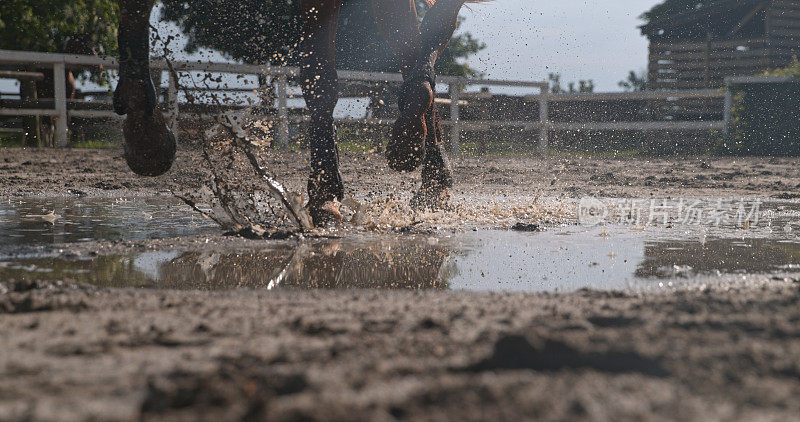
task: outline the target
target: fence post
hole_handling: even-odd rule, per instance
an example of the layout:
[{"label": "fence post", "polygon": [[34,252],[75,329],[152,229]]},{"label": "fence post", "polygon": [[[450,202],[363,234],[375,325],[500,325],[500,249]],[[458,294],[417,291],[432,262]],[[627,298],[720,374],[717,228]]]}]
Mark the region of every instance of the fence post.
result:
[{"label": "fence post", "polygon": [[732,89],[730,82],[726,80],[725,88],[724,107],[724,134],[728,136],[730,129],[730,124],[732,116],[733,96]]},{"label": "fence post", "polygon": [[459,103],[460,87],[456,84],[449,84],[449,91],[451,103],[450,106],[450,112],[451,126],[450,131],[452,154],[456,156],[460,155],[460,138],[461,132]]},{"label": "fence post", "polygon": [[55,118],[55,147],[67,147],[69,142],[68,135],[67,122],[68,118],[66,100],[66,89],[65,66],[64,62],[58,62],[53,64],[54,78],[54,92],[55,110],[57,114]]},{"label": "fence post", "polygon": [[178,86],[179,82],[177,79],[175,72],[168,72],[167,102],[169,113],[169,126],[177,141],[179,128],[178,119],[179,115]]},{"label": "fence post", "polygon": [[548,97],[549,87],[545,86],[540,86],[541,92],[539,96],[539,115],[540,119],[539,140],[538,150],[541,156],[547,156],[548,141],[549,119]]},{"label": "fence post", "polygon": [[289,139],[289,121],[287,100],[288,92],[288,79],[286,75],[279,75],[277,79],[277,101],[278,123],[278,130],[277,135],[278,147],[283,150],[288,149]]}]

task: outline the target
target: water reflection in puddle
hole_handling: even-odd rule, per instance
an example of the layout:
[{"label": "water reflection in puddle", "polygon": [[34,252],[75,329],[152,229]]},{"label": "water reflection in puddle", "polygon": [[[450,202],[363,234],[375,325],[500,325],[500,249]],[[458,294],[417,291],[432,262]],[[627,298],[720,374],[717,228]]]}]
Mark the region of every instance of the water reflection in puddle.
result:
[{"label": "water reflection in puddle", "polygon": [[92,240],[138,240],[187,236],[215,230],[214,224],[199,216],[188,207],[171,197],[100,198],[63,197],[59,198],[39,198],[7,199],[0,201],[0,237],[3,247],[87,241]]},{"label": "water reflection in puddle", "polygon": [[[626,226],[592,227],[572,226],[531,233],[491,230],[437,236],[373,234],[351,234],[341,239],[314,239],[302,241],[249,242],[244,250],[221,250],[212,243],[204,250],[170,250],[124,255],[103,255],[88,259],[58,257],[0,258],[0,279],[70,279],[99,286],[192,289],[366,288],[479,290],[484,291],[567,291],[581,288],[608,289],[636,288],[722,275],[800,272],[800,241],[797,237],[798,206],[794,203],[765,204],[767,218],[758,226],[744,230],[733,227],[687,227],[634,229]],[[170,197],[121,198],[29,198],[0,201],[0,252],[13,252],[21,245],[39,245],[97,240],[138,240],[187,236],[204,233],[219,233],[219,229]]]},{"label": "water reflection in puddle", "polygon": [[239,288],[277,289],[282,288],[378,288],[401,289],[455,289],[489,291],[568,291],[586,287],[597,289],[626,289],[664,284],[666,280],[684,280],[699,276],[713,277],[722,274],[792,272],[800,265],[800,244],[793,236],[751,239],[719,239],[680,233],[667,229],[636,231],[621,226],[608,228],[556,228],[540,233],[523,233],[489,230],[465,233],[447,237],[376,235],[355,235],[346,239],[322,239],[299,242],[292,241],[272,242],[257,250],[162,251],[120,256],[103,256],[88,260],[53,258],[26,259],[0,262],[0,279],[70,279],[102,286],[215,290]]}]

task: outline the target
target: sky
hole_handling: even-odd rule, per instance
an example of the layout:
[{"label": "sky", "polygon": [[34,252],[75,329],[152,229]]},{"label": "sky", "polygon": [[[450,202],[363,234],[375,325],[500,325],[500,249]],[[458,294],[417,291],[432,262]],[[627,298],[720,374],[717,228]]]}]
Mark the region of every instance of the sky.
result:
[{"label": "sky", "polygon": [[473,67],[485,73],[487,77],[501,79],[544,80],[550,72],[562,74],[562,81],[594,79],[597,91],[618,91],[617,82],[625,78],[630,70],[644,70],[647,66],[647,39],[641,36],[637,27],[642,23],[637,17],[662,0],[498,0],[487,4],[470,5],[470,9],[463,12],[461,31],[468,31],[487,45],[486,49],[469,60]]}]

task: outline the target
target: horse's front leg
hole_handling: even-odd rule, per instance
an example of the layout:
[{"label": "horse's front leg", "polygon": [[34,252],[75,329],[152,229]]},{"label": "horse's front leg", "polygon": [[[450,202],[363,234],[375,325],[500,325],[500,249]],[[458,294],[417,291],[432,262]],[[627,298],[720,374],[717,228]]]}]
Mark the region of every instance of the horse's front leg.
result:
[{"label": "horse's front leg", "polygon": [[333,118],[333,112],[338,100],[338,79],[335,62],[335,37],[341,0],[304,0],[301,4],[303,12],[303,37],[301,71],[301,81],[304,98],[311,117],[309,139],[311,171],[308,182],[309,203],[307,207],[315,225],[322,226],[342,219],[336,200],[343,200],[344,188],[339,169],[339,160]]},{"label": "horse's front leg", "polygon": [[155,0],[118,0],[120,12],[120,21],[118,35],[119,65],[119,81],[114,93],[113,103],[115,111],[122,116],[130,111],[139,110],[152,115],[157,103],[155,88],[151,78],[149,62],[149,19]]},{"label": "horse's front leg", "polygon": [[114,110],[119,114],[127,114],[123,130],[125,141],[125,159],[130,169],[137,174],[145,176],[156,176],[166,173],[170,168],[174,160],[176,149],[176,140],[161,112],[156,109],[157,99],[150,73],[149,56],[149,18],[155,0],[119,0],[120,14],[120,22],[118,38],[120,76],[113,98]]}]

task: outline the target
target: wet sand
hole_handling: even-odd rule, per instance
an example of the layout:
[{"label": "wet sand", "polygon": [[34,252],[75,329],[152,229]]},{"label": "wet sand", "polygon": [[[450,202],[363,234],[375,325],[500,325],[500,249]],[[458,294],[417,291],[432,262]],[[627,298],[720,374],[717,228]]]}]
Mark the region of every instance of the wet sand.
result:
[{"label": "wet sand", "polygon": [[[604,420],[681,419],[704,420],[800,420],[800,282],[764,274],[719,285],[693,285],[650,293],[587,291],[531,294],[369,290],[301,291],[236,290],[225,292],[97,288],[70,283],[0,281],[0,420],[223,420],[464,420],[579,419]],[[795,159],[534,159],[456,159],[457,192],[479,195],[515,195],[634,197],[793,197],[800,172]],[[181,152],[175,172],[158,179],[137,178],[126,172],[118,151],[48,151],[0,150],[0,196],[8,198],[30,195],[151,195],[197,185],[196,154]],[[344,176],[356,195],[411,190],[419,178],[390,174],[380,156],[345,155]],[[154,250],[177,244],[203,247],[204,238],[88,243],[98,251]],[[301,187],[306,155],[285,153],[274,167],[281,177]],[[240,241],[211,237],[217,245]]]}]

